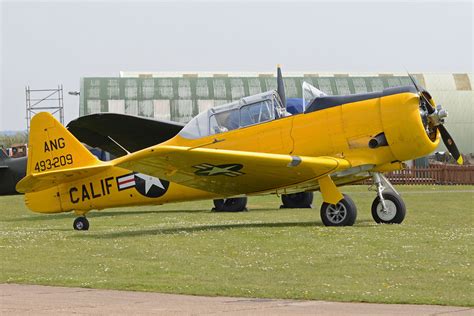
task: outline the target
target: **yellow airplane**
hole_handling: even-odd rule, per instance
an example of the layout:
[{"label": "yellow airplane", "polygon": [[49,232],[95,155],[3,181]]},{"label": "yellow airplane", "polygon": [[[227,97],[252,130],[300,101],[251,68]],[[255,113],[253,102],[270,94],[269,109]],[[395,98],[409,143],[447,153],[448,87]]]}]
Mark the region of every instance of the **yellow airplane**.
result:
[{"label": "yellow airplane", "polygon": [[304,84],[304,112],[290,116],[287,110],[281,71],[278,66],[278,89],[245,98],[232,103],[212,108],[196,116],[174,137],[161,143],[106,162],[99,161],[63,126],[48,113],[39,113],[32,119],[29,142],[27,174],[16,186],[18,192],[24,192],[26,205],[33,211],[43,213],[74,212],[78,215],[73,226],[76,230],[88,230],[89,223],[85,216],[90,210],[114,207],[260,195],[320,191],[323,201],[320,212],[322,222],[328,226],[341,226],[354,225],[358,209],[351,198],[341,193],[338,187],[372,177],[375,185],[376,197],[372,205],[373,219],[379,223],[402,223],[406,211],[404,202],[382,173],[404,168],[404,161],[427,155],[435,150],[441,137],[456,160],[462,164],[462,157],[443,125],[446,111],[436,106],[429,93],[417,86],[412,76],[413,86],[390,88],[379,92],[342,96],[328,96],[309,84]]}]

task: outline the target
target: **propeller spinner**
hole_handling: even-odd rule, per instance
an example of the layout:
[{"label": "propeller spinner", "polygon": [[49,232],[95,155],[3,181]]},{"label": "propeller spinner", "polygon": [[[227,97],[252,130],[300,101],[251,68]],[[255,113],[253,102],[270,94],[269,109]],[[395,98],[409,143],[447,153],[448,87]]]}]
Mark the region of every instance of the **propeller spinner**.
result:
[{"label": "propeller spinner", "polygon": [[444,120],[448,115],[447,111],[442,108],[441,105],[435,106],[435,103],[430,94],[424,89],[419,87],[414,78],[411,74],[408,74],[420,97],[421,101],[420,107],[427,112],[424,114],[422,113],[423,120],[426,125],[428,134],[432,131],[434,132],[439,131],[444,144],[450,153],[454,158],[458,164],[463,165],[463,159],[454,141],[447,130],[444,126]]}]

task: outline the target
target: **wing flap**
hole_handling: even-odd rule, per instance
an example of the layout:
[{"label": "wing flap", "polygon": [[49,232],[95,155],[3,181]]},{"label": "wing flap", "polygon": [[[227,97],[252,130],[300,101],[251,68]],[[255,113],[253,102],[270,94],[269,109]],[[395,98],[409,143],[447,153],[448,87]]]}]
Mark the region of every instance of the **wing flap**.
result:
[{"label": "wing flap", "polygon": [[215,149],[182,147],[178,146],[162,146],[158,145],[120,158],[114,162],[117,166],[168,180],[183,185],[227,196],[268,191],[289,186],[323,176],[338,170],[349,168],[350,164],[347,160],[331,157],[309,157]]}]

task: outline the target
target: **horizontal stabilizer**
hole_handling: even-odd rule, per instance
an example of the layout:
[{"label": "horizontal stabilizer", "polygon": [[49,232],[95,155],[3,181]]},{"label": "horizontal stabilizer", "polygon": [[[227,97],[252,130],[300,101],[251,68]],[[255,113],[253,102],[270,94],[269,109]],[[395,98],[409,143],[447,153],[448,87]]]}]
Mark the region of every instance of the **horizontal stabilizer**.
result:
[{"label": "horizontal stabilizer", "polygon": [[27,193],[40,191],[62,183],[72,181],[83,178],[92,176],[112,167],[108,164],[103,164],[101,165],[97,165],[67,169],[57,170],[41,173],[35,173],[28,175],[17,183],[16,190],[21,193]]}]

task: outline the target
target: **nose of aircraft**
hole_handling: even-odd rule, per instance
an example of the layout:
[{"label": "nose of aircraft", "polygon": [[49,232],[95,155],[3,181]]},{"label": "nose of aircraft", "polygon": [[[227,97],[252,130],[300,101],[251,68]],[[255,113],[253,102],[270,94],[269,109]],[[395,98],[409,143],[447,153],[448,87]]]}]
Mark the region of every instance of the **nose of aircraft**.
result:
[{"label": "nose of aircraft", "polygon": [[409,76],[418,93],[420,97],[420,110],[424,124],[426,129],[435,133],[439,131],[444,144],[450,153],[454,158],[458,164],[463,165],[463,159],[453,139],[443,124],[445,123],[445,119],[448,115],[447,111],[443,109],[441,105],[436,105],[434,101],[429,92],[424,89],[419,87],[412,75],[409,74]]}]

